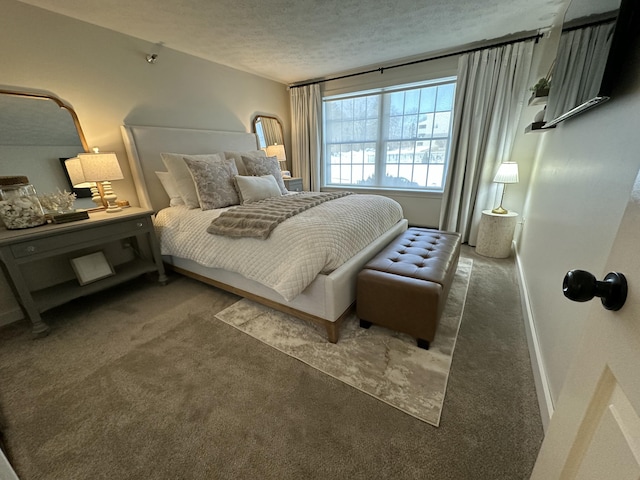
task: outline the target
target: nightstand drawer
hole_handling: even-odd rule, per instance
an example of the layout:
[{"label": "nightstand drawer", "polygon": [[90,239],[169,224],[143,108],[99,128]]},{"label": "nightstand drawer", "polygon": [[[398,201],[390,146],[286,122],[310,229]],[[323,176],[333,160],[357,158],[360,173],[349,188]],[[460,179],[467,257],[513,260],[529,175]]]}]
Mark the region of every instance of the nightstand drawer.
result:
[{"label": "nightstand drawer", "polygon": [[287,178],[283,179],[286,189],[291,192],[301,192],[303,189],[302,183],[302,179],[300,178],[290,178],[286,179]]},{"label": "nightstand drawer", "polygon": [[74,231],[57,234],[52,235],[46,238],[36,239],[11,245],[11,250],[14,258],[22,258],[67,247],[78,244],[86,244],[89,242],[128,233],[135,236],[136,230],[144,231],[147,226],[147,218],[137,219],[84,229],[81,231]]}]

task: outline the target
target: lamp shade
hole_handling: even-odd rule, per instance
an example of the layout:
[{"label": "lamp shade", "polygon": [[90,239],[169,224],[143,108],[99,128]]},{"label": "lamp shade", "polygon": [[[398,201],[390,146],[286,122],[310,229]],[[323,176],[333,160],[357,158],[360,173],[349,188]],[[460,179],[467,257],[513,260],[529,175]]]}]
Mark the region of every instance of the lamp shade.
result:
[{"label": "lamp shade", "polygon": [[272,156],[276,156],[279,162],[280,161],[286,161],[286,155],[284,145],[280,144],[273,144],[275,145],[271,145],[266,148],[266,154],[271,157]]},{"label": "lamp shade", "polygon": [[98,182],[115,180],[119,180],[124,178],[117,158],[115,153],[101,153],[84,153],[78,154],[78,157],[85,181],[92,182]]},{"label": "lamp shade", "polygon": [[65,167],[69,176],[70,181],[73,187],[79,187],[88,182],[85,179],[80,159],[77,157],[76,157],[65,160]]},{"label": "lamp shade", "polygon": [[498,183],[519,183],[518,168],[518,164],[515,162],[503,162],[500,166],[494,178],[493,182]]}]

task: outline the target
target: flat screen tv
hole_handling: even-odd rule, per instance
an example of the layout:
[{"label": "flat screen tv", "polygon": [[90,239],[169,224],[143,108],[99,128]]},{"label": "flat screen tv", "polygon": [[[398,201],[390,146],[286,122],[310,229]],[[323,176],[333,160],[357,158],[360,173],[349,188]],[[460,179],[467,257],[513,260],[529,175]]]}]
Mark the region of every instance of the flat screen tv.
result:
[{"label": "flat screen tv", "polygon": [[639,29],[637,14],[637,0],[572,0],[566,13],[555,62],[553,67],[543,129],[553,127],[560,122],[592,108],[609,100],[629,48],[629,44],[635,29]]}]

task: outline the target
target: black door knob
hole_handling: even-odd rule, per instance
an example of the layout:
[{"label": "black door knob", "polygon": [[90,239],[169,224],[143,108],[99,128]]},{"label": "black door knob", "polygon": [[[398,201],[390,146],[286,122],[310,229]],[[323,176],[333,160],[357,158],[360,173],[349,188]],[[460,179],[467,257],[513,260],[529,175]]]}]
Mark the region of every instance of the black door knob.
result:
[{"label": "black door knob", "polygon": [[563,294],[572,301],[583,302],[591,300],[594,296],[600,298],[603,305],[606,309],[616,311],[622,308],[626,300],[627,294],[627,282],[625,277],[622,273],[614,272],[608,273],[603,281],[597,281],[594,275],[584,270],[571,270],[565,275],[563,283]]}]

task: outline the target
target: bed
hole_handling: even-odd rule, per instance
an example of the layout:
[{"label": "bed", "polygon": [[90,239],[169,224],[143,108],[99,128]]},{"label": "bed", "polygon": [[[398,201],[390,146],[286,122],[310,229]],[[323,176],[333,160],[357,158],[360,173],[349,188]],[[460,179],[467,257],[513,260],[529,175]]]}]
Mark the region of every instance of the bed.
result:
[{"label": "bed", "polygon": [[[257,151],[257,137],[251,133],[125,125],[121,128],[135,186],[141,206],[156,211],[155,223],[165,263],[174,271],[324,327],[329,341],[338,342],[340,325],[353,306],[356,294],[356,276],[363,266],[395,237],[408,228],[399,205],[385,197],[350,195],[330,201],[301,213],[278,225],[267,240],[227,238],[205,232],[207,225],[229,207],[210,210],[190,209],[182,205],[169,207],[170,200],[156,173],[167,171],[160,154],[166,152],[193,155],[221,152],[236,153]],[[324,233],[317,224],[348,224],[345,219],[323,215],[344,215],[344,211],[362,208],[362,225],[355,227],[366,231],[369,238],[361,247],[348,240],[353,234],[341,233],[342,237],[335,241],[322,237]],[[318,263],[304,256],[310,246],[302,243],[310,239],[318,245],[325,245],[322,255],[327,258]],[[239,254],[244,249],[245,262],[215,257],[209,250]],[[294,269],[294,280],[281,281],[280,277]],[[267,257],[270,263],[258,266],[259,259]],[[218,242],[202,249],[201,242]],[[381,224],[371,228],[370,223],[378,223],[378,216]],[[187,228],[193,228],[195,233],[187,233]],[[344,252],[347,247],[357,251]],[[364,205],[374,201],[373,207]]]}]

